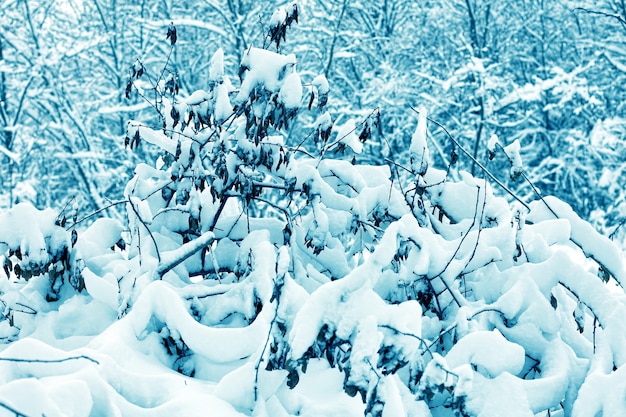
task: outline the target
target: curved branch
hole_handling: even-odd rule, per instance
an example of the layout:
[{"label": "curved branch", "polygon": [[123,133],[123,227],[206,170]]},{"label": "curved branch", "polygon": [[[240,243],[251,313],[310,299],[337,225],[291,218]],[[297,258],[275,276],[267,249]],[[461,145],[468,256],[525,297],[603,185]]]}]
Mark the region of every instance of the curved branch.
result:
[{"label": "curved branch", "polygon": [[582,11],[588,14],[593,14],[611,18],[615,19],[624,26],[626,27],[626,20],[622,16],[601,11],[592,10],[581,7],[578,7],[573,10],[580,11]]}]

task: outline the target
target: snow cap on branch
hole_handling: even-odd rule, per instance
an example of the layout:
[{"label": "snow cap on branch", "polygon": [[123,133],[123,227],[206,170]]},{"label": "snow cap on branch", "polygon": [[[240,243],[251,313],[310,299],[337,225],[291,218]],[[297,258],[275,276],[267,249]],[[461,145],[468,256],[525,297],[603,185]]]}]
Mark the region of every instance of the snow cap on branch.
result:
[{"label": "snow cap on branch", "polygon": [[496,152],[496,148],[499,144],[500,145],[498,136],[494,133],[494,135],[493,133],[488,141],[487,147],[488,149],[488,154],[489,160],[492,160],[495,156]]},{"label": "snow cap on branch", "polygon": [[275,92],[279,91],[286,77],[295,71],[296,58],[294,54],[287,55],[283,55],[259,48],[250,47],[245,53],[241,61],[241,68],[242,82],[239,93],[234,102],[239,103],[247,101],[251,93],[257,86],[261,86],[271,92]]},{"label": "snow cap on branch", "polygon": [[300,104],[302,97],[302,85],[300,77],[297,72],[291,72],[285,79],[279,93],[279,101],[283,103],[286,108],[298,108]]},{"label": "snow cap on branch", "polygon": [[224,52],[222,48],[218,48],[216,52],[213,55],[210,61],[209,76],[209,80],[217,82],[221,82],[224,76]]},{"label": "snow cap on branch", "polygon": [[513,180],[517,179],[523,172],[523,165],[522,160],[520,154],[520,145],[517,139],[503,149],[509,159],[511,163],[510,176]]},{"label": "snow cap on branch", "polygon": [[418,109],[419,115],[417,127],[412,137],[411,144],[409,151],[411,162],[411,167],[414,173],[421,175],[425,174],[429,163],[429,152],[426,139],[427,137],[427,110],[422,106]]}]

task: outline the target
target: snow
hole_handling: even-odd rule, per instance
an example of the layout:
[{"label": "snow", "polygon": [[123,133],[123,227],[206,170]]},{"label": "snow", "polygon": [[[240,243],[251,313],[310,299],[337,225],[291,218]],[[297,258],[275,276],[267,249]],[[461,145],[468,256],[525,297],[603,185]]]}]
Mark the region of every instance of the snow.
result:
[{"label": "snow", "polygon": [[268,329],[268,322],[259,317],[250,326],[242,328],[208,328],[195,321],[187,312],[186,306],[174,290],[166,283],[157,281],[150,284],[144,291],[128,315],[130,328],[139,340],[145,340],[156,330],[153,326],[154,320],[164,324],[170,329],[175,330],[190,348],[210,361],[223,364],[239,360],[248,357],[256,352],[264,339]]},{"label": "snow", "polygon": [[475,374],[472,384],[472,389],[466,403],[467,409],[470,413],[474,413],[482,417],[496,417],[501,416],[504,411],[507,416],[516,417],[531,417],[535,415],[529,408],[527,400],[523,389],[521,380],[515,378],[506,372],[493,379],[488,379]]},{"label": "snow", "polygon": [[[0,398],[10,398],[5,404],[15,410],[19,410],[20,415],[30,415],[65,416],[87,416],[92,407],[92,400],[88,388],[83,381],[64,381],[56,386],[50,386],[34,378],[17,380],[5,385],[0,388]],[[39,401],[32,400],[38,397]]]},{"label": "snow", "polygon": [[609,374],[602,372],[593,372],[586,380],[581,388],[579,395],[575,403],[576,411],[572,416],[579,417],[590,417],[600,415],[624,415],[626,412],[626,407],[623,403],[622,399],[626,388],[626,380],[625,375],[626,369],[623,365],[614,372]]},{"label": "snow", "polygon": [[297,72],[293,72],[286,76],[284,81],[280,89],[278,98],[280,102],[282,102],[286,108],[298,108],[300,104],[302,97],[302,86],[301,82],[300,77]]},{"label": "snow", "polygon": [[419,114],[417,126],[411,140],[411,144],[409,150],[409,154],[411,161],[411,166],[414,173],[421,175],[425,174],[429,164],[429,152],[427,142],[427,110],[423,106],[418,109]]},{"label": "snow", "polygon": [[85,259],[90,259],[99,255],[105,249],[112,247],[121,239],[121,235],[124,227],[117,219],[100,218],[95,220],[93,224],[86,230],[80,233],[80,238],[77,242],[77,247]]},{"label": "snow", "polygon": [[215,236],[213,232],[206,232],[196,239],[181,246],[176,249],[166,252],[162,254],[160,263],[156,273],[160,276],[162,276],[189,257],[192,254],[197,252],[208,245],[213,241]]},{"label": "snow", "polygon": [[571,208],[568,204],[553,197],[547,196],[543,200],[534,202],[531,206],[531,211],[527,218],[531,223],[538,223],[543,220],[550,219],[555,217],[565,219],[570,223],[571,231],[571,241],[581,248],[586,256],[590,257],[596,261],[608,271],[619,283],[622,287],[626,287],[626,270],[624,264],[624,259],[618,247],[610,240],[606,237],[598,233],[591,225],[580,218]]},{"label": "snow", "polygon": [[186,103],[191,106],[196,106],[200,104],[209,100],[210,99],[210,95],[205,91],[201,90],[197,90],[188,97],[185,100]]},{"label": "snow", "polygon": [[[330,113],[316,108],[291,130],[276,121],[301,112],[302,79],[313,79],[310,85],[320,104],[330,92],[327,78],[309,73],[297,74],[295,57],[249,46],[241,58],[241,86],[236,90],[225,73],[225,50],[217,49],[208,64],[207,90],[159,101],[165,124],[153,128],[131,120],[127,133],[155,146],[161,158],[157,165],[139,164],[125,190],[127,215],[123,222],[107,218],[61,227],[59,213],[22,204],[0,213],[0,255],[4,275],[0,281],[0,413],[59,416],[121,415],[320,416],[362,416],[367,412],[385,417],[447,417],[461,413],[480,417],[554,415],[575,417],[625,414],[626,308],[624,255],[616,245],[598,233],[562,201],[548,195],[528,205],[514,205],[488,182],[460,169],[437,169],[429,152],[428,117],[422,106],[409,148],[396,161],[410,161],[410,177],[370,155],[333,159],[329,150],[343,144],[357,155],[365,151],[357,135],[358,124],[337,106],[336,126]],[[553,79],[536,81],[502,100],[534,101],[548,89],[570,100],[576,95],[595,102],[577,75],[555,69]],[[488,59],[473,59],[447,81],[458,82],[470,73],[485,82],[475,92],[485,95],[486,116],[492,117],[488,92],[501,87],[491,76]],[[523,174],[520,140],[513,137],[503,150],[511,162],[511,178]],[[273,14],[268,25],[276,27],[289,20],[293,2]],[[596,146],[617,141],[598,127],[589,139]],[[601,186],[619,182],[617,173],[607,168],[597,174]],[[295,140],[306,125],[327,142]],[[213,30],[213,25],[180,18],[172,23]],[[262,185],[259,196],[247,199],[251,180]],[[495,133],[486,144],[490,151],[501,145]],[[69,220],[79,208],[71,205],[63,215]],[[136,87],[148,91],[150,82],[138,80]],[[256,131],[260,119],[269,124],[264,132]],[[231,122],[234,102],[241,114]]]},{"label": "snow", "polygon": [[217,82],[221,82],[224,77],[224,52],[222,48],[218,48],[211,58],[210,62],[209,73],[209,79]]},{"label": "snow", "polygon": [[499,145],[499,139],[497,135],[496,134],[492,134],[489,139],[487,145],[488,150],[491,152],[495,152],[496,150],[496,146]]},{"label": "snow", "polygon": [[38,210],[28,203],[21,203],[4,213],[0,213],[0,234],[3,238],[0,242],[0,254],[8,250],[19,250],[31,263],[40,264],[45,263],[49,258],[49,252],[56,253],[59,248],[69,244],[68,237],[63,229],[54,225],[57,214],[53,209]]},{"label": "snow", "polygon": [[323,112],[318,118],[315,122],[314,124],[318,126],[320,130],[326,130],[332,127],[333,125],[332,119],[330,114],[327,112]]},{"label": "snow", "polygon": [[148,200],[142,200],[136,197],[131,197],[129,204],[132,204],[142,222],[147,223],[151,223],[153,219],[152,212],[150,208]]},{"label": "snow", "polygon": [[510,144],[503,148],[503,149],[509,160],[511,164],[510,175],[514,179],[523,173],[524,168],[520,154],[520,142],[516,139]]},{"label": "snow", "polygon": [[397,238],[392,232],[384,235],[383,240],[374,253],[361,265],[357,267],[341,280],[327,283],[318,288],[300,310],[296,316],[290,338],[293,357],[299,359],[312,344],[323,324],[327,324],[337,332],[338,337],[346,339],[354,332],[366,332],[367,336],[360,338],[363,344],[360,349],[367,355],[371,355],[371,344],[376,337],[372,330],[371,313],[377,318],[379,325],[399,326],[398,330],[407,332],[418,336],[421,325],[419,319],[420,315],[420,304],[409,302],[402,307],[410,318],[408,323],[401,324],[393,321],[395,307],[386,305],[372,289],[381,273],[381,268],[388,263],[393,256],[394,246],[390,243]]},{"label": "snow", "polygon": [[20,161],[19,154],[16,153],[9,150],[5,147],[1,145],[0,146],[0,153],[4,154],[6,156],[16,164],[19,165]]},{"label": "snow", "polygon": [[285,21],[287,18],[287,12],[285,8],[283,7],[279,7],[281,8],[276,9],[272,15],[270,19],[269,26],[271,27],[275,27],[281,25],[283,25]]},{"label": "snow", "polygon": [[222,122],[230,117],[233,112],[233,108],[230,100],[229,95],[231,87],[229,82],[226,79],[224,82],[218,85],[216,93],[215,110],[215,117],[218,122]]},{"label": "snow", "polygon": [[448,365],[453,370],[459,366],[469,364],[477,368],[479,372],[484,373],[486,377],[494,378],[503,373],[507,372],[514,375],[518,375],[523,369],[525,361],[525,353],[522,346],[509,342],[497,329],[493,331],[479,331],[471,333],[460,339],[447,354],[445,358]]},{"label": "snow", "polygon": [[319,94],[322,95],[328,94],[328,93],[330,89],[328,81],[324,75],[317,75],[312,81],[312,85],[316,88]]},{"label": "snow", "polygon": [[295,54],[283,55],[262,49],[251,47],[245,52],[240,64],[247,69],[238,94],[235,99],[235,103],[241,103],[246,101],[254,88],[260,85],[272,92],[279,91],[286,76],[293,72],[296,62]]},{"label": "snow", "polygon": [[362,152],[363,148],[363,145],[358,138],[356,134],[356,125],[354,120],[352,118],[338,128],[335,124],[334,128],[337,128],[337,141],[346,145],[353,151],[358,154]]},{"label": "snow", "polygon": [[224,52],[222,48],[218,48],[211,58],[209,65],[209,87],[213,89],[212,94],[201,90],[197,91],[187,98],[187,104],[200,107],[199,111],[206,113],[208,108],[202,103],[211,102],[214,108],[214,116],[216,121],[220,123],[229,118],[233,112],[233,108],[229,96],[233,88],[229,80],[224,71]]},{"label": "snow", "polygon": [[353,398],[344,393],[342,389],[344,375],[335,368],[330,368],[326,362],[321,360],[311,360],[308,371],[301,376],[301,381],[295,388],[293,392],[295,398],[286,404],[288,412],[292,415],[298,415],[310,417],[320,416],[337,417],[359,417],[363,415],[364,406],[358,397]]},{"label": "snow", "polygon": [[93,273],[90,269],[86,267],[82,270],[82,275],[85,282],[85,286],[87,291],[94,299],[99,301],[110,307],[113,311],[117,311],[118,305],[118,297],[119,289],[117,280],[113,274],[108,273],[104,277],[100,277]]},{"label": "snow", "polygon": [[135,132],[140,132],[141,139],[158,147],[164,149],[172,155],[175,155],[178,142],[164,134],[163,131],[158,131],[143,125],[142,123],[135,121],[130,121],[128,125],[128,135],[132,138],[135,134]]},{"label": "snow", "polygon": [[[0,354],[0,358],[74,359],[58,363],[0,362],[7,403],[21,410],[52,415],[91,415],[96,409],[109,415],[156,415],[182,410],[196,416],[209,404],[221,415],[363,415],[364,405],[358,395],[352,398],[343,391],[343,380],[367,389],[375,382],[379,397],[386,402],[381,415],[429,415],[439,415],[447,397],[463,400],[466,411],[483,416],[511,415],[528,417],[561,403],[583,415],[623,411],[610,403],[625,391],[619,379],[626,357],[626,330],[622,319],[626,312],[626,303],[588,270],[571,262],[570,255],[560,248],[571,239],[615,270],[620,266],[619,251],[592,232],[560,202],[546,197],[558,220],[541,201],[534,204],[516,238],[512,212],[485,182],[460,172],[461,182],[449,181],[429,188],[430,203],[441,205],[456,224],[449,224],[447,238],[419,224],[412,213],[390,201],[389,168],[354,167],[346,161],[292,161],[288,170],[300,188],[306,181],[311,189],[308,211],[299,215],[295,241],[308,234],[325,249],[305,262],[299,248],[284,241],[280,219],[246,219],[235,210],[219,219],[214,232],[206,232],[188,243],[164,245],[165,231],[158,234],[161,262],[144,262],[134,284],[135,297],[124,297],[129,281],[119,278],[139,271],[112,247],[121,237],[124,227],[115,220],[101,219],[80,234],[75,249],[87,262],[82,272],[86,290],[65,300],[56,310],[38,312],[37,325],[22,327],[32,335],[12,344]],[[308,358],[307,373],[298,366],[299,382],[293,390],[286,386],[288,370],[266,371],[268,335],[277,316],[284,320],[290,360],[303,360],[324,326],[337,338],[350,342],[349,376],[320,358]],[[375,207],[397,213],[400,218],[390,219],[370,252],[354,265],[346,263],[342,237],[355,214],[366,220]],[[386,297],[398,288],[400,280],[417,279],[428,276],[432,285],[457,297],[461,304],[455,317],[439,319],[414,298],[391,304]],[[373,368],[381,359],[381,347],[390,345],[409,361],[425,361],[418,391],[448,386],[430,402],[416,401],[406,386],[405,368],[393,375],[377,375]],[[174,266],[207,246],[215,260],[215,272],[224,266],[236,272],[222,274],[223,281],[200,280],[197,285],[178,280],[161,281]],[[581,315],[592,309],[599,322],[594,366],[586,359],[595,353],[586,335],[564,329],[576,307]],[[21,293],[2,297],[13,309],[20,303],[32,303],[45,280],[31,280]],[[423,350],[451,325],[458,340],[441,354]],[[161,219],[149,201],[130,196],[139,214],[156,226]],[[135,172],[147,182],[141,192],[150,193],[161,180],[159,172],[143,164]],[[512,250],[503,235],[523,246],[530,263],[500,262]],[[54,213],[41,214],[25,205],[16,208],[29,221],[39,218],[45,231],[54,220]],[[466,268],[478,271],[467,273],[467,286],[475,301],[467,301],[455,277]],[[183,359],[165,353],[165,338],[190,352]],[[29,405],[19,394],[24,388],[38,393],[41,401]],[[28,228],[24,220],[14,221],[17,211],[1,216],[5,228],[15,224]],[[405,243],[410,249],[396,272],[390,266]],[[442,174],[430,167],[422,180],[435,184]],[[521,378],[536,360],[541,373],[527,380]],[[193,378],[172,371],[182,363],[195,373]],[[308,285],[301,285],[295,263],[305,267]],[[66,389],[74,389],[87,401],[67,400]],[[275,285],[283,279],[280,305],[273,299]],[[497,224],[479,230],[481,218],[489,216]],[[340,265],[345,275],[325,275],[334,265]],[[597,385],[607,387],[598,401],[592,396]],[[489,278],[482,287],[476,280],[482,272]],[[493,256],[499,263],[480,269]],[[571,304],[570,292],[578,295],[580,302]],[[120,308],[127,301],[133,305],[128,311]],[[255,298],[260,301],[259,312],[253,306]],[[554,293],[556,308],[549,300]],[[24,312],[16,319],[25,322]],[[611,373],[613,362],[619,370]]]}]

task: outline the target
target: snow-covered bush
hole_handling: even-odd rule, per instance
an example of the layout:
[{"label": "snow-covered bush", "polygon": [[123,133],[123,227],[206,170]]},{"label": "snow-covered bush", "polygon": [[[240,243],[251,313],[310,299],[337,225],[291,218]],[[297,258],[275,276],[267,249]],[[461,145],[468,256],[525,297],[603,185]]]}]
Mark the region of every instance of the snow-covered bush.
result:
[{"label": "snow-covered bush", "polygon": [[[557,198],[508,201],[499,184],[461,172],[457,182],[432,163],[428,143],[428,119],[423,108],[416,124],[407,108],[406,127],[412,134],[409,164],[370,165],[353,163],[339,153],[359,154],[375,130],[376,116],[335,126],[325,108],[328,86],[323,76],[301,81],[295,55],[276,53],[298,13],[293,3],[274,14],[268,49],[250,47],[243,52],[238,79],[229,75],[219,48],[212,57],[206,89],[180,96],[175,77],[150,77],[139,63],[126,91],[156,98],[152,103],[162,122],[158,127],[130,121],[126,141],[132,150],[145,141],[161,150],[156,164],[140,164],[126,187],[127,224],[103,218],[75,237],[39,219],[27,237],[55,236],[55,244],[40,247],[46,255],[73,246],[83,284],[60,301],[47,307],[16,281],[15,267],[1,288],[3,300],[20,294],[22,310],[32,312],[0,353],[0,407],[19,415],[107,415],[332,416],[450,416],[617,415],[625,413],[626,323],[625,271],[621,252]],[[313,112],[312,143],[291,144],[285,139],[299,112]],[[502,149],[512,161],[511,175],[523,175],[523,166],[514,146]],[[12,262],[19,235],[8,228],[5,258]],[[174,26],[167,32],[172,48],[177,40]],[[36,391],[39,402],[19,394]]]},{"label": "snow-covered bush", "polygon": [[47,301],[58,301],[64,284],[69,284],[74,290],[79,291],[83,288],[82,279],[74,266],[75,259],[73,249],[77,236],[76,232],[68,233],[65,229],[66,218],[50,209],[39,211],[27,203],[20,203],[0,216],[0,253],[3,259],[3,267],[5,278],[14,277],[17,281],[24,283],[32,280],[37,282],[30,285],[40,288],[42,297]]},{"label": "snow-covered bush", "polygon": [[84,288],[84,282],[78,266],[74,247],[77,235],[75,231],[70,233],[65,230],[66,217],[55,212],[51,209],[39,211],[27,203],[21,203],[9,210],[0,214],[0,258],[4,267],[0,275],[0,339],[4,343],[10,343],[33,331],[37,323],[33,318],[40,312],[55,309]]}]

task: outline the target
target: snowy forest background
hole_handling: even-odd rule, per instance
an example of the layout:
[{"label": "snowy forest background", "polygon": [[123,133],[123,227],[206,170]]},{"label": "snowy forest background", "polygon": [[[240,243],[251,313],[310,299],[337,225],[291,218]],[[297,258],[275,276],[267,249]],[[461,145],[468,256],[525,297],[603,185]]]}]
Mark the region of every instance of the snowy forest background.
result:
[{"label": "snowy forest background", "polygon": [[626,245],[626,5],[622,0],[583,1],[563,0],[497,1],[493,0],[391,1],[304,0],[293,3],[245,0],[210,1],[0,0],[0,311],[0,416],[192,415],[239,416],[626,416],[626,308],[624,252]]}]

